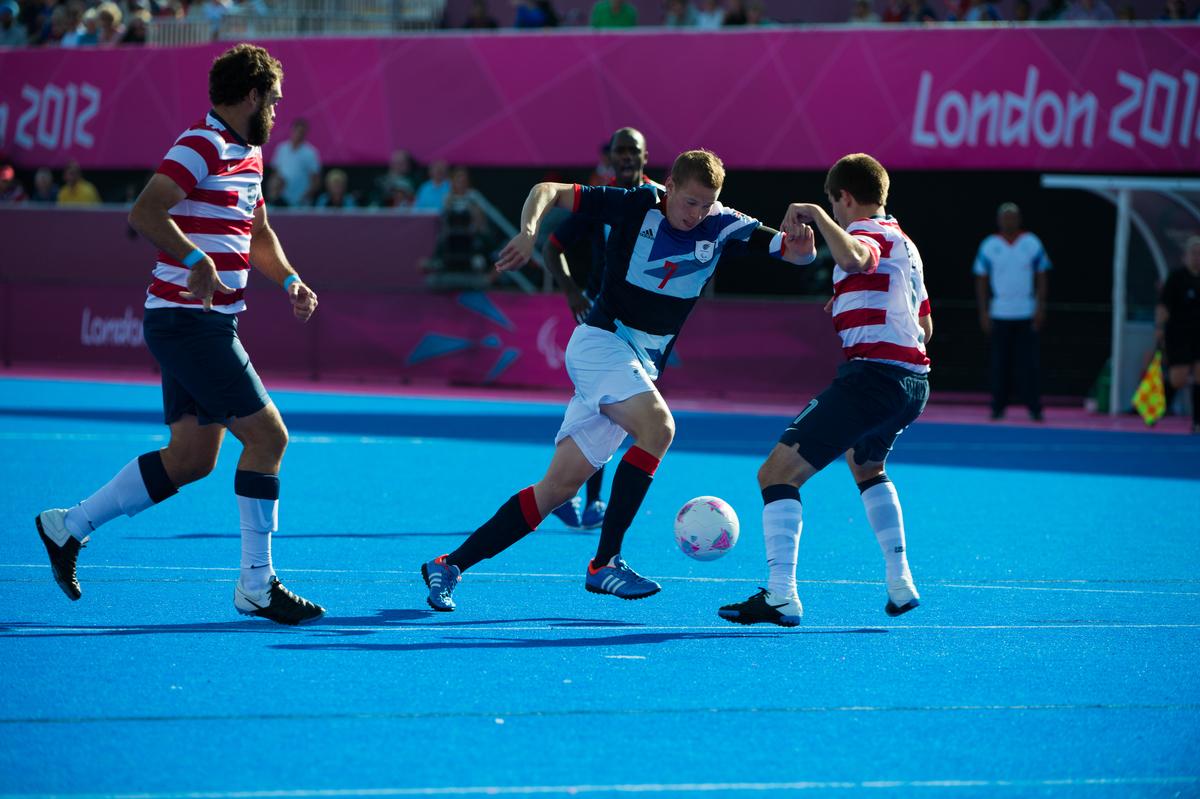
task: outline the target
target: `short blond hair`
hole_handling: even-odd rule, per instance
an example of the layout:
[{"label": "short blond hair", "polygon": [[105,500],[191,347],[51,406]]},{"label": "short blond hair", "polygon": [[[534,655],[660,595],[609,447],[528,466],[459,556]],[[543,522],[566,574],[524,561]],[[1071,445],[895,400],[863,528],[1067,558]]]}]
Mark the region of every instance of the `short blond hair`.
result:
[{"label": "short blond hair", "polygon": [[712,152],[705,149],[697,149],[684,152],[677,157],[671,169],[671,177],[676,188],[681,187],[689,180],[693,180],[710,189],[718,191],[722,188],[725,175],[725,171],[721,159]]}]

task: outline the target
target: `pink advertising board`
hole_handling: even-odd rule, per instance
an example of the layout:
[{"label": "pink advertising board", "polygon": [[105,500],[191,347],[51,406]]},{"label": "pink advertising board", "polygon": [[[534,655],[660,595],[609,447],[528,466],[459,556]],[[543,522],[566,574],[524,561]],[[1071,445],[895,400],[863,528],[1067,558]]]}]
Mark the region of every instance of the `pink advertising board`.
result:
[{"label": "pink advertising board", "polygon": [[[253,272],[247,294],[248,310],[240,316],[239,330],[254,362],[263,374],[331,380],[440,386],[452,385],[571,390],[562,360],[574,323],[561,295],[508,292],[432,294],[422,290],[417,260],[432,249],[433,232],[426,218],[377,219],[367,226],[364,215],[280,214],[274,223],[299,270],[320,296],[320,307],[310,324],[297,323],[280,289]],[[0,210],[0,239],[16,243],[0,262],[0,367],[35,368],[152,370],[156,367],[141,338],[142,307],[154,252],[150,244],[127,236],[123,210],[68,211],[25,208]],[[831,378],[841,357],[837,336],[820,303],[788,301],[701,300],[681,335],[673,362],[660,383],[675,396],[805,401]],[[372,241],[377,248],[391,241],[396,260],[352,256]],[[349,247],[346,258],[335,257],[338,247]]]},{"label": "pink advertising board", "polygon": [[[823,169],[846,152],[871,151],[891,169],[998,169],[1193,173],[1200,168],[1200,26],[1146,26],[883,29],[823,28],[709,32],[640,31],[599,34],[580,32],[275,41],[267,44],[286,69],[280,124],[302,115],[312,121],[311,138],[329,164],[384,164],[393,148],[409,148],[422,162],[440,158],[476,166],[591,165],[597,142],[618,126],[633,125],[646,132],[652,163],[661,167],[683,148],[712,148],[734,168]],[[153,167],[182,127],[200,118],[207,107],[206,74],[218,45],[176,49],[0,50],[0,148],[23,167],[58,166],[75,157],[87,167]]]}]

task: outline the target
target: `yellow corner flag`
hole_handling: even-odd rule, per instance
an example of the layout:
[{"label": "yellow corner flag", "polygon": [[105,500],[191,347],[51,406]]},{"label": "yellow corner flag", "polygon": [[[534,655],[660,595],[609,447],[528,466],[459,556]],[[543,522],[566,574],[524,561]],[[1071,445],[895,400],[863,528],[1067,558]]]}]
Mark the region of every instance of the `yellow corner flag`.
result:
[{"label": "yellow corner flag", "polygon": [[1162,353],[1157,351],[1146,370],[1133,398],[1133,405],[1148,426],[1152,426],[1166,414],[1166,400],[1162,374]]}]

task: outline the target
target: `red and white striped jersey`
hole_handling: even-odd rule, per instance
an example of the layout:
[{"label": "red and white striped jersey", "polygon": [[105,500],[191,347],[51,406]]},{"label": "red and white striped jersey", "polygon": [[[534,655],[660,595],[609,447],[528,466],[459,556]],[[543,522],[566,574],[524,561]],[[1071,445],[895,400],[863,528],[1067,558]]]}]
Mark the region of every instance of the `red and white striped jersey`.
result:
[{"label": "red and white striped jersey", "polygon": [[[167,153],[156,172],[171,179],[186,192],[187,197],[170,209],[170,216],[188,238],[214,261],[221,281],[236,291],[231,294],[215,293],[212,300],[212,310],[232,314],[245,310],[244,292],[248,279],[250,242],[255,210],[262,204],[261,189],[263,170],[261,149],[246,142],[211,110],[204,120],[182,133]],[[200,307],[200,301],[180,297],[186,286],[189,269],[166,252],[159,251],[145,304],[145,308]]]},{"label": "red and white striped jersey", "polygon": [[931,368],[918,318],[930,314],[930,305],[923,277],[923,264],[916,246],[903,232],[894,218],[890,216],[856,220],[847,227],[847,232],[871,250],[874,264],[868,272],[849,273],[836,266],[833,275],[834,287],[833,320],[847,358],[881,362],[902,367],[920,373],[927,373]]}]

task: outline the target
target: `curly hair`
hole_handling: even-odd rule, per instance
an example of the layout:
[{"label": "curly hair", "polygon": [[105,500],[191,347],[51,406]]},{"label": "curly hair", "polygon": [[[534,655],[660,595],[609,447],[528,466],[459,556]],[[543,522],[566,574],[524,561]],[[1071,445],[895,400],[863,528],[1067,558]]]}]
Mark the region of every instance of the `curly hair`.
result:
[{"label": "curly hair", "polygon": [[872,156],[862,153],[855,153],[843,157],[828,171],[824,187],[826,194],[839,195],[842,190],[847,191],[860,204],[886,205],[890,183],[888,174],[882,165]]},{"label": "curly hair", "polygon": [[257,89],[261,95],[266,95],[277,81],[282,81],[283,73],[282,65],[263,48],[243,42],[229,49],[214,60],[209,76],[209,98],[213,105],[233,105],[245,99],[252,89]]}]

